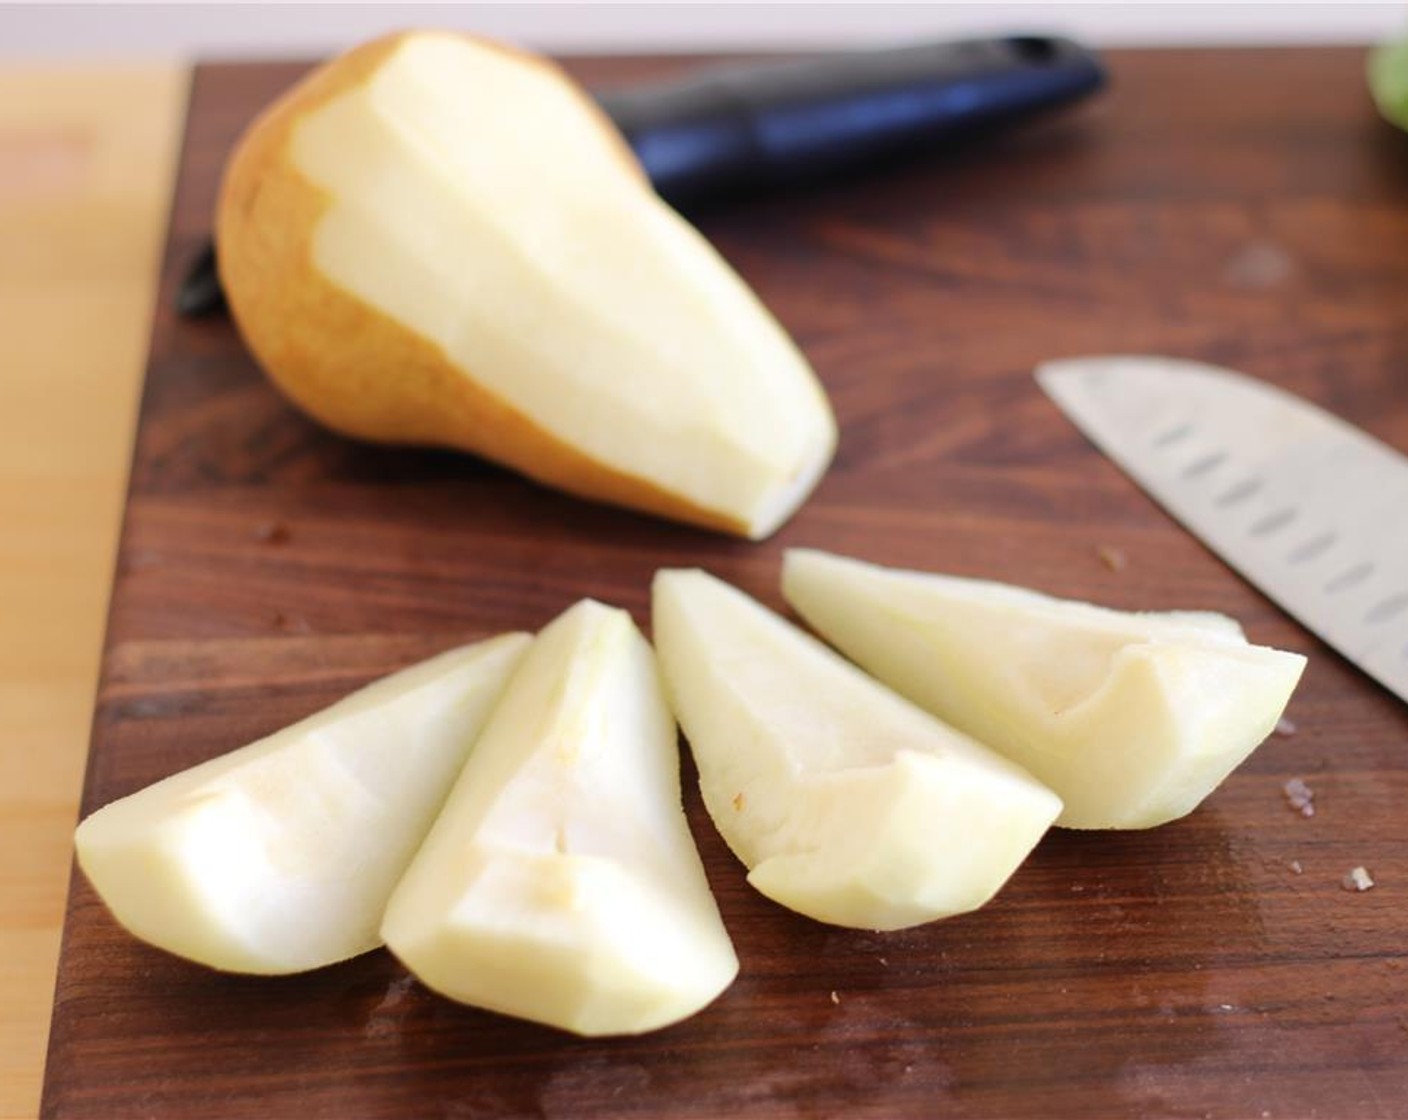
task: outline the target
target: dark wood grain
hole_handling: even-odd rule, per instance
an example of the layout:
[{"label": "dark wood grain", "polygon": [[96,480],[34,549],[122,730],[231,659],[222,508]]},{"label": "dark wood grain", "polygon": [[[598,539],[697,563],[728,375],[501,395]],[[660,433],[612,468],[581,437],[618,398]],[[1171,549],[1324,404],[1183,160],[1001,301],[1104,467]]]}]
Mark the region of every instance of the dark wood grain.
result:
[{"label": "dark wood grain", "polygon": [[[85,811],[294,720],[375,676],[471,636],[538,626],[586,593],[646,614],[647,580],[658,565],[703,564],[776,606],[780,549],[805,543],[892,563],[1000,578],[1123,607],[1205,607],[1242,617],[1256,640],[1309,652],[1312,664],[1290,711],[1299,732],[1272,740],[1192,817],[1150,833],[1050,835],[993,905],[973,915],[890,936],[832,930],[754,895],[687,788],[687,808],[743,965],[737,984],[696,1019],[643,1039],[588,1042],[442,1001],[411,982],[384,951],[309,975],[276,981],[221,976],[147,949],[115,927],[80,876],[72,884],[43,1109],[47,1117],[846,1116],[1402,1117],[1408,1110],[1408,710],[1302,631],[1176,527],[1078,436],[1032,385],[1036,361],[1079,352],[1146,351],[1192,356],[1243,368],[1326,404],[1403,449],[1408,442],[1408,139],[1376,121],[1363,90],[1361,51],[1115,53],[1111,93],[1086,109],[980,149],[880,177],[704,215],[701,225],[801,341],[833,396],[844,429],[839,459],[812,502],[770,543],[750,545],[554,495],[471,457],[359,447],[311,426],[269,389],[225,322],[177,323],[168,311],[176,276],[206,229],[218,168],[239,126],[297,72],[288,66],[206,67],[198,72],[146,389],[84,804]],[[621,60],[577,65],[590,82],[634,81],[685,63]],[[1289,812],[1280,787],[1295,775],[1316,789],[1316,816]],[[1364,894],[1342,890],[1342,875],[1363,863],[1379,884]],[[1102,545],[1127,554],[1123,571],[1101,563]]]}]

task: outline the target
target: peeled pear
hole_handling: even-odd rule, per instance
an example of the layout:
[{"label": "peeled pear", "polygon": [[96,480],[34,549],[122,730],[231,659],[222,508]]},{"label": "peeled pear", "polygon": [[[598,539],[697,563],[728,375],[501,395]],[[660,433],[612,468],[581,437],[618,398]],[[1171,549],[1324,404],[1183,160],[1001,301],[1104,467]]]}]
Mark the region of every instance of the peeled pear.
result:
[{"label": "peeled pear", "polygon": [[1203,612],[1125,613],[998,583],[891,569],[813,550],[789,550],[783,564],[783,595],[804,619],[835,646],[896,691],[1027,768],[1062,797],[1065,808],[1057,824],[1072,828],[1148,828],[1181,817],[1196,808],[1273,730],[1305,668],[1304,656],[1250,644],[1234,619]]},{"label": "peeled pear", "polygon": [[545,59],[456,33],[412,32],[368,43],[316,70],[257,119],[238,143],[226,171],[217,211],[218,266],[232,312],[247,343],[274,382],[309,415],[349,436],[386,443],[440,445],[475,452],[569,492],[755,538],[771,534],[803,501],[831,459],[837,434],[828,401],[805,359],[743,281],[694,229],[658,198],[615,127],[574,82]]},{"label": "peeled pear", "polygon": [[1061,810],[1060,800],[1021,769],[916,708],[741,592],[698,569],[657,572],[653,588],[653,629],[666,686],[697,763],[705,805],[724,839],[749,870],[748,881],[764,895],[806,916],[842,926],[879,930],[898,929],[978,908],[992,897],[1032,849]]},{"label": "peeled pear", "polygon": [[114,917],[138,939],[218,970],[277,975],[322,967],[380,946],[378,930],[387,899],[421,843],[506,682],[531,640],[526,634],[510,634],[453,650],[378,681],[310,717],[255,743],[179,773],[96,811],[79,825],[75,840],[78,863]]},{"label": "peeled pear", "polygon": [[458,1001],[587,1035],[634,1034],[669,1025],[703,1008],[730,984],[739,968],[682,811],[676,732],[651,651],[626,612],[584,599],[545,628],[525,657],[426,841],[388,904],[382,934],[393,953],[427,986]]}]

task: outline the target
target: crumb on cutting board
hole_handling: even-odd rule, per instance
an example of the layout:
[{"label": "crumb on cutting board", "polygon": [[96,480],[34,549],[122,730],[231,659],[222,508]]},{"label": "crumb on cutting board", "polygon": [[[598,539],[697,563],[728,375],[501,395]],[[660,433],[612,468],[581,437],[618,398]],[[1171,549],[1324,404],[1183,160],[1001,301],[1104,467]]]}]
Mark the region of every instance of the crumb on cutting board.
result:
[{"label": "crumb on cutting board", "polygon": [[1273,734],[1283,737],[1291,737],[1295,735],[1297,731],[1297,726],[1295,722],[1283,714],[1278,720],[1275,726]]},{"label": "crumb on cutting board", "polygon": [[1228,258],[1223,267],[1222,278],[1227,285],[1236,288],[1256,290],[1267,290],[1282,285],[1292,278],[1296,270],[1295,259],[1284,249],[1272,241],[1253,241],[1246,244]]},{"label": "crumb on cutting board", "polygon": [[1344,890],[1360,892],[1366,891],[1374,887],[1375,883],[1367,869],[1363,865],[1352,868],[1341,880],[1341,885]]},{"label": "crumb on cutting board", "polygon": [[1315,793],[1303,779],[1297,777],[1289,780],[1283,785],[1283,791],[1288,807],[1306,818],[1315,816],[1315,808],[1314,803]]},{"label": "crumb on cutting board", "polygon": [[1303,873],[1303,867],[1301,863],[1298,859],[1294,859],[1289,862],[1289,868],[1294,874],[1299,875]]},{"label": "crumb on cutting board", "polygon": [[1127,555],[1122,549],[1108,545],[1098,545],[1095,550],[1096,556],[1105,567],[1112,572],[1121,572],[1127,567],[1128,561]]},{"label": "crumb on cutting board", "polygon": [[254,532],[255,539],[261,542],[275,545],[284,544],[290,540],[291,534],[289,527],[281,521],[269,521],[258,524]]}]

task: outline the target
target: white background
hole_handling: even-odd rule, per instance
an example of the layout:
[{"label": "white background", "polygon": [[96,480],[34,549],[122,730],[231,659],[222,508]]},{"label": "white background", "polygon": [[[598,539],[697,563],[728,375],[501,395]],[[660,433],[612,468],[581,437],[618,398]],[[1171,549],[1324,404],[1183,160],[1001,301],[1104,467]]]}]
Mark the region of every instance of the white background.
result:
[{"label": "white background", "polygon": [[1370,43],[1408,30],[1408,6],[1403,3],[1177,3],[747,4],[720,2],[632,4],[561,3],[473,4],[226,4],[0,4],[0,59],[46,61],[68,57],[194,58],[307,57],[330,53],[387,30],[412,26],[459,26],[545,50],[567,52],[680,51],[798,46],[832,47],[1012,31],[1067,32],[1096,46],[1156,45]]}]

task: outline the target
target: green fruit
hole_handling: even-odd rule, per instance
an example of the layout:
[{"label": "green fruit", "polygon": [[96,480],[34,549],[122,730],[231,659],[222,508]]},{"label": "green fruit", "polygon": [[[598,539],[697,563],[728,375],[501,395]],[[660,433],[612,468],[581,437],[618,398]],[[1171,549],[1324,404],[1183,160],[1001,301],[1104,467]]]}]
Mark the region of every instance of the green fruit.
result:
[{"label": "green fruit", "polygon": [[1403,40],[1381,46],[1371,51],[1367,63],[1367,74],[1369,89],[1380,112],[1387,120],[1401,128],[1408,129],[1408,40]]}]

